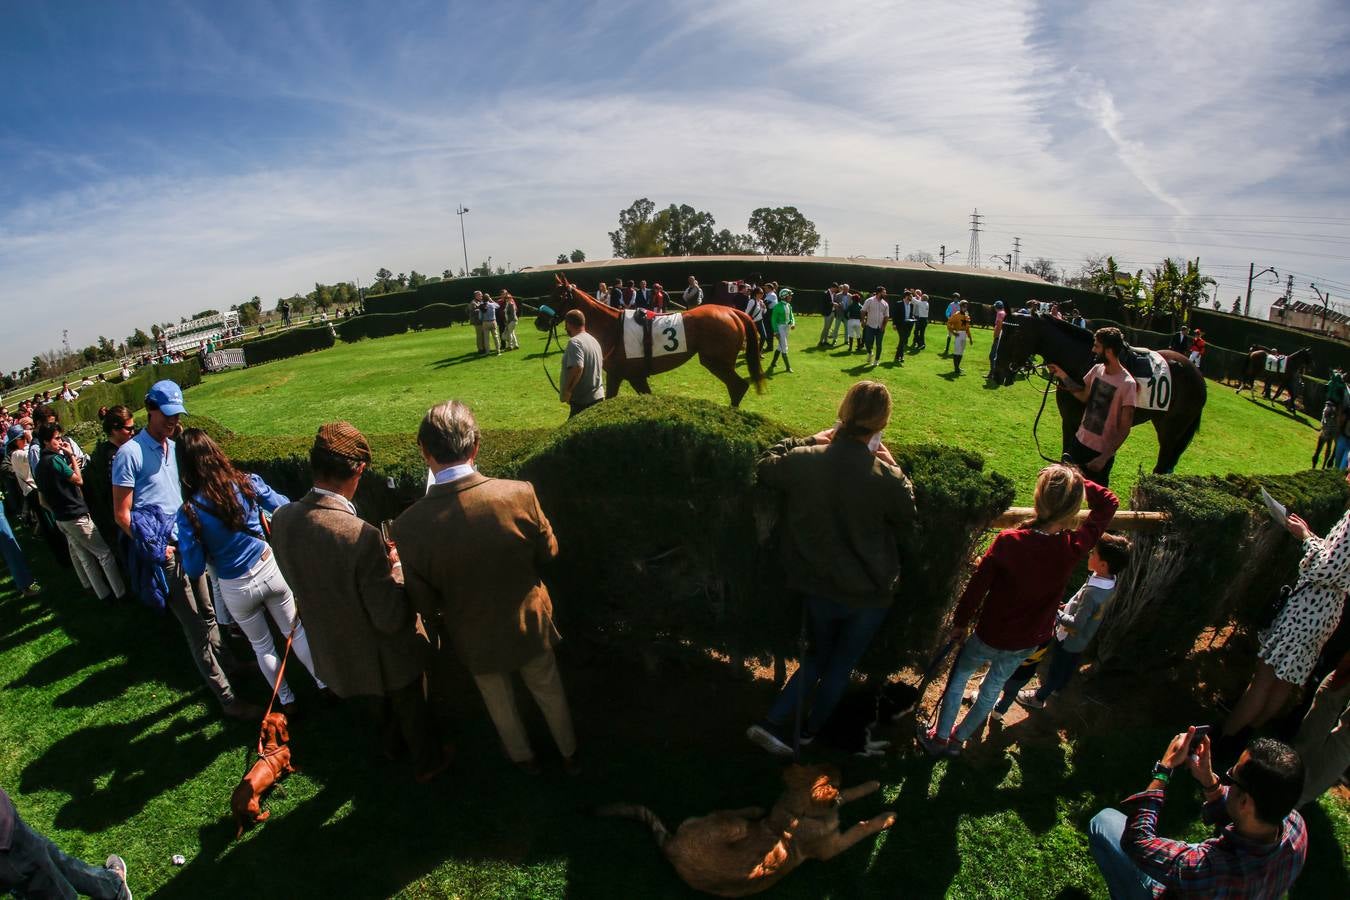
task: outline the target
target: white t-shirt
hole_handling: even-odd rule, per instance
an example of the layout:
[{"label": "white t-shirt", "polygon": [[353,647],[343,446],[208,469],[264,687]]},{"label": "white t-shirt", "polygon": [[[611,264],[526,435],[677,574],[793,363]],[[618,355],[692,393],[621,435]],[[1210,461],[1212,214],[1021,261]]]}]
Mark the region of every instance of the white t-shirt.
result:
[{"label": "white t-shirt", "polygon": [[912,308],[914,318],[919,319],[924,319],[928,318],[929,306],[927,299],[914,299]]},{"label": "white t-shirt", "polygon": [[870,328],[883,328],[889,317],[889,303],[878,296],[874,294],[863,304],[862,312],[865,325]]}]

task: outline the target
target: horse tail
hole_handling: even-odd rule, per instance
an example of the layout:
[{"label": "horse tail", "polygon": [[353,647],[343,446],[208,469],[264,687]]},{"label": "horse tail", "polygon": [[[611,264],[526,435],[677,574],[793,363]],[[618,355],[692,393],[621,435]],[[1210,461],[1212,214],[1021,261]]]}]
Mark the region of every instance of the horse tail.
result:
[{"label": "horse tail", "polygon": [[658,847],[663,848],[670,836],[666,828],[657,815],[647,807],[638,804],[616,803],[606,805],[598,808],[594,811],[597,816],[615,817],[632,819],[648,826],[652,831]]},{"label": "horse tail", "polygon": [[738,311],[738,318],[746,335],[746,352],[747,368],[750,375],[750,380],[757,393],[763,394],[765,378],[762,365],[762,353],[760,347],[760,336],[755,328],[753,320],[745,313]]}]

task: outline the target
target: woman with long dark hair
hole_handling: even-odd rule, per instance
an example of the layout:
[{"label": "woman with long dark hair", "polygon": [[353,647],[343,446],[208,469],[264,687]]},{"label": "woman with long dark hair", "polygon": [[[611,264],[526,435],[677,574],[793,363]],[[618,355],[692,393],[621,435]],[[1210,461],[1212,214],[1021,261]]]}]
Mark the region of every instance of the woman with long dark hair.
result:
[{"label": "woman with long dark hair", "polygon": [[[240,472],[205,431],[190,427],[179,438],[179,463],[184,503],[177,516],[179,547],[183,568],[190,578],[198,578],[209,565],[219,582],[224,603],[253,648],[261,670],[288,715],[294,712],[295,695],[283,678],[278,685],[279,660],[266,619],[268,614],[282,634],[292,634],[292,651],[313,676],[314,666],[303,624],[299,621],[292,591],[285,582],[266,539],[263,511],[272,512],[289,502],[288,498],[272,490],[260,476]],[[320,689],[326,686],[315,676]]]}]

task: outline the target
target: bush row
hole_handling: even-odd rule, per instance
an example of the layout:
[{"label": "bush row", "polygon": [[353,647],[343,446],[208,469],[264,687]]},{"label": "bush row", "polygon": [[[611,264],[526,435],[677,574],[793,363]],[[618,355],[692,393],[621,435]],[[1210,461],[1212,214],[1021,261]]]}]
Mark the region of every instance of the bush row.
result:
[{"label": "bush row", "polygon": [[413,330],[448,327],[453,324],[468,323],[468,305],[453,305],[434,303],[421,308],[402,312],[367,313],[343,320],[337,326],[338,336],[345,342],[355,342],[363,339],[391,336]]},{"label": "bush row", "polygon": [[182,362],[169,364],[155,364],[137,369],[129,379],[123,381],[119,372],[115,380],[94,384],[82,390],[74,401],[56,401],[53,405],[61,422],[68,427],[81,422],[93,422],[97,420],[99,407],[125,405],[134,411],[143,408],[145,394],[155,382],[166,379],[177,382],[184,390],[201,382],[202,373],[198,359],[193,358]]},{"label": "bush row", "polygon": [[[632,395],[606,401],[555,430],[485,431],[479,463],[486,474],[532,481],[560,540],[561,556],[546,576],[555,594],[562,628],[631,652],[717,649],[735,658],[795,656],[800,607],[787,591],[774,533],[776,500],[754,487],[754,461],[763,450],[789,433],[784,426],[758,415],[692,399]],[[1263,486],[1323,532],[1344,509],[1348,491],[1339,472],[1309,472],[1286,476],[1246,477],[1146,476],[1135,491],[1134,507],[1170,512],[1172,527],[1161,535],[1138,535],[1135,559],[1096,648],[1105,663],[1139,669],[1156,666],[1187,652],[1204,630],[1231,621],[1246,632],[1264,626],[1276,587],[1292,578],[1299,549],[1252,500]],[[1011,503],[1015,492],[1010,479],[986,470],[979,455],[945,445],[902,445],[892,449],[915,485],[921,527],[902,541],[902,577],[894,606],[861,668],[880,673],[924,659],[938,643],[989,521]],[[394,517],[424,493],[426,471],[412,434],[369,435],[375,461],[355,497],[362,515],[372,522]],[[213,433],[238,464],[294,498],[311,486],[306,456],[313,436],[257,438],[238,435],[201,416],[188,421]]]},{"label": "bush row", "polygon": [[1030,298],[1073,304],[1089,317],[1123,318],[1118,304],[1112,297],[1027,279],[1002,277],[992,271],[953,271],[921,264],[881,265],[864,261],[806,261],[764,257],[675,257],[653,261],[627,262],[618,259],[609,265],[572,269],[548,267],[501,276],[462,278],[423,285],[416,290],[368,297],[364,305],[369,312],[408,312],[436,302],[455,304],[468,302],[475,290],[496,291],[505,288],[518,297],[540,297],[553,291],[555,272],[561,271],[589,292],[602,280],[611,284],[617,279],[646,279],[651,283],[662,283],[673,297],[682,291],[690,274],[697,276],[707,292],[715,281],[759,277],[777,281],[798,291],[797,306],[802,312],[818,312],[823,291],[832,283],[846,282],[863,291],[882,284],[893,294],[911,286],[946,298],[956,291],[969,300],[990,301],[997,299],[1021,306]]},{"label": "bush row", "polygon": [[272,361],[334,346],[335,339],[328,323],[320,325],[292,328],[274,337],[246,342],[244,348],[246,364],[250,366]]}]

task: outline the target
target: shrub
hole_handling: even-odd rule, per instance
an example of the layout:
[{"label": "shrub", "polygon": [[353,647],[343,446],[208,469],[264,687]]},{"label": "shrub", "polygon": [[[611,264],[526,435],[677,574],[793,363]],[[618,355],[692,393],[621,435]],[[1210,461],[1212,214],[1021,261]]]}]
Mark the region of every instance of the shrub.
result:
[{"label": "shrub", "polygon": [[409,329],[410,313],[367,313],[362,315],[341,321],[336,327],[341,340],[348,343],[355,342],[368,338],[386,337],[406,333]]},{"label": "shrub", "polygon": [[201,382],[202,373],[199,361],[195,357],[182,362],[169,364],[156,364],[137,369],[129,380],[115,382],[97,383],[83,390],[74,401],[56,401],[53,405],[61,422],[68,427],[80,422],[96,422],[99,407],[125,405],[134,411],[143,408],[145,396],[151,385],[161,380],[173,380],[184,390]]},{"label": "shrub", "polygon": [[274,337],[246,342],[244,346],[246,364],[252,366],[317,350],[326,349],[334,345],[335,340],[327,323],[314,326],[293,328]]},{"label": "shrub", "polygon": [[1098,636],[1095,653],[1104,665],[1135,669],[1164,664],[1187,654],[1205,629],[1231,624],[1248,633],[1266,627],[1279,585],[1293,583],[1302,546],[1271,520],[1259,497],[1262,487],[1322,533],[1340,516],[1350,495],[1342,472],[1321,470],[1274,476],[1197,476],[1147,475],[1136,484],[1132,507],[1164,511],[1171,515],[1171,527],[1161,534],[1137,534],[1131,566]]}]

